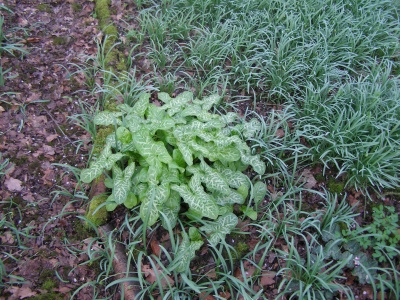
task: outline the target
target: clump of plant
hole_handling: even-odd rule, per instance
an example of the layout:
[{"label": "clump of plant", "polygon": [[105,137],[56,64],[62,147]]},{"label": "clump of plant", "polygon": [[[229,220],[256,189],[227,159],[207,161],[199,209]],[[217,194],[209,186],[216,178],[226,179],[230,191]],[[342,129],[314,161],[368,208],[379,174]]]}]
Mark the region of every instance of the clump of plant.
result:
[{"label": "clump of plant", "polygon": [[[373,208],[373,222],[369,225],[367,229],[363,228],[364,234],[360,236],[359,241],[360,245],[365,249],[372,247],[374,250],[373,257],[380,262],[386,262],[388,257],[391,260],[397,256],[400,249],[400,227],[398,221],[398,215],[395,211],[395,208],[391,206],[384,206],[381,204]],[[358,231],[352,231],[350,235],[358,235]],[[394,250],[398,248],[398,251]]]},{"label": "clump of plant", "polygon": [[[246,216],[252,205],[245,205],[246,200],[258,203],[265,195],[266,188],[264,183],[258,182],[252,184],[248,176],[243,173],[250,165],[257,174],[263,175],[265,171],[265,164],[258,155],[254,155],[245,140],[252,138],[261,128],[261,123],[255,118],[248,122],[242,121],[236,113],[231,112],[221,115],[210,112],[211,108],[221,100],[219,95],[206,96],[203,100],[194,99],[192,92],[185,92],[172,99],[167,93],[158,93],[158,101],[150,103],[150,94],[142,93],[134,105],[121,104],[117,106],[117,111],[106,111],[98,113],[93,120],[96,125],[114,126],[115,130],[106,139],[106,145],[96,160],[91,163],[90,167],[81,171],[81,180],[87,184],[98,177],[106,170],[112,173],[105,182],[106,186],[112,190],[105,204],[108,211],[112,211],[119,205],[124,205],[129,209],[140,205],[140,216],[146,226],[151,226],[160,220],[165,228],[173,228],[177,223],[181,212],[193,219],[202,220],[203,226],[199,228],[214,246],[227,235],[236,226],[238,219],[233,212],[235,203],[240,206]],[[202,245],[201,235],[190,229],[189,236],[184,233],[179,257],[191,254]],[[182,270],[187,257],[179,262],[178,270]]]}]

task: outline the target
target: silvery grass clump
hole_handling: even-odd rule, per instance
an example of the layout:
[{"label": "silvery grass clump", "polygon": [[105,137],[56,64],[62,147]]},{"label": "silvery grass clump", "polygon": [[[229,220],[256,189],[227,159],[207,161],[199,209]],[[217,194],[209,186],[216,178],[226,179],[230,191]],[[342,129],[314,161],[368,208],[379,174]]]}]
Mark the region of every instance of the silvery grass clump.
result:
[{"label": "silvery grass clump", "polygon": [[353,80],[345,84],[333,86],[329,85],[316,89],[310,87],[297,100],[297,105],[292,106],[296,114],[297,134],[305,139],[309,147],[308,153],[313,161],[322,163],[325,171],[329,169],[337,169],[336,176],[344,175],[347,186],[352,186],[356,188],[364,188],[371,186],[378,190],[396,188],[400,186],[400,180],[398,173],[400,166],[400,102],[399,77],[392,76],[392,65],[388,63],[375,66],[368,75]]}]

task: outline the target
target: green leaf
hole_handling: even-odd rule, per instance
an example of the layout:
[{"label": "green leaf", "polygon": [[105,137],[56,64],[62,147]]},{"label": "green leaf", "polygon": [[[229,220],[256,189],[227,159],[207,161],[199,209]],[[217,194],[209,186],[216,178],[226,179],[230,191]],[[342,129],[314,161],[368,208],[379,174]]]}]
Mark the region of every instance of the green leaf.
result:
[{"label": "green leaf", "polygon": [[97,113],[93,120],[94,124],[99,125],[107,126],[112,125],[121,125],[122,123],[121,119],[119,118],[125,113],[120,112],[115,112],[105,111]]},{"label": "green leaf", "polygon": [[[167,110],[168,116],[172,116],[181,111],[183,107],[191,101],[192,101],[193,97],[193,93],[189,92],[186,91],[178,95],[177,97],[168,99],[163,93],[159,93],[158,96],[161,101],[167,101],[162,107],[162,109]],[[160,94],[162,94],[162,99],[160,99]]]},{"label": "green leaf", "polygon": [[255,136],[257,132],[259,132],[261,129],[261,125],[260,121],[254,118],[253,118],[248,122],[244,123],[243,130],[243,134],[246,139],[249,139]]},{"label": "green leaf", "polygon": [[267,191],[267,187],[265,183],[260,181],[257,181],[253,186],[253,199],[256,204],[258,204],[262,201],[263,201]]},{"label": "green leaf", "polygon": [[202,241],[202,237],[200,233],[197,228],[193,227],[190,227],[189,230],[189,237],[191,241]]},{"label": "green leaf", "polygon": [[121,153],[112,154],[111,149],[111,145],[107,144],[99,156],[99,158],[91,163],[89,168],[82,170],[80,175],[82,182],[86,183],[90,183],[94,179],[101,175],[104,169],[110,170],[116,161],[120,160],[125,155]]},{"label": "green leaf", "polygon": [[257,219],[257,215],[258,216],[256,211],[253,208],[245,206],[242,206],[241,209],[244,215],[248,217],[254,221],[258,220]]},{"label": "green leaf", "polygon": [[200,249],[203,244],[203,241],[190,241],[186,233],[182,233],[183,237],[183,239],[179,247],[173,262],[171,265],[172,265],[176,272],[184,272],[189,268],[190,262],[196,256],[195,252],[199,249]]},{"label": "green leaf", "polygon": [[215,247],[220,241],[225,239],[226,235],[230,233],[236,226],[238,222],[238,220],[237,216],[232,213],[231,213],[224,216],[219,217],[214,223],[206,223],[208,224],[199,228],[199,229],[209,234],[209,236],[208,240],[211,245]]},{"label": "green leaf", "polygon": [[146,93],[143,93],[139,95],[139,97],[138,101],[134,104],[133,109],[133,115],[136,115],[142,118],[144,118],[145,113],[149,104],[150,94]]},{"label": "green leaf", "polygon": [[117,128],[116,133],[117,139],[123,143],[126,144],[130,143],[132,140],[132,135],[129,130],[128,128],[121,126]]},{"label": "green leaf", "polygon": [[113,195],[111,195],[107,198],[106,203],[106,210],[109,211],[114,211],[115,209],[118,205],[119,204],[115,202],[114,199]]},{"label": "green leaf", "polygon": [[179,150],[182,155],[184,160],[188,166],[194,165],[193,164],[193,158],[192,153],[190,149],[186,144],[179,142],[177,142],[177,146]]},{"label": "green leaf", "polygon": [[241,155],[241,159],[244,164],[247,164],[252,166],[254,171],[260,175],[262,175],[265,173],[266,167],[265,163],[260,159],[259,155],[252,156],[245,153],[242,153]]},{"label": "green leaf", "polygon": [[[185,184],[179,185],[171,185],[171,189],[177,191],[183,199],[189,206],[193,211],[200,214],[205,217],[211,218],[212,219],[216,219],[218,216],[218,207],[214,200],[203,191],[201,195],[193,193],[191,189]],[[194,175],[191,180],[192,182],[191,184],[193,187],[197,185],[196,180],[192,180]],[[202,188],[198,186],[195,190],[200,191]],[[203,199],[202,196],[205,196]]]},{"label": "green leaf", "polygon": [[138,200],[136,196],[133,192],[129,192],[125,201],[124,202],[125,207],[129,209],[130,209],[134,207],[138,204]]},{"label": "green leaf", "polygon": [[158,99],[164,103],[170,103],[172,99],[169,95],[169,94],[165,92],[161,92],[159,93],[158,94]]},{"label": "green leaf", "polygon": [[206,163],[202,159],[200,165],[201,170],[205,173],[205,175],[201,177],[201,181],[205,183],[208,189],[212,191],[217,191],[223,194],[228,195],[233,191],[230,189],[228,184],[224,178],[220,173],[211,167]]},{"label": "green leaf", "polygon": [[132,184],[131,178],[134,172],[135,168],[135,163],[130,163],[125,169],[123,172],[117,165],[113,165],[113,175],[114,185],[113,189],[114,201],[119,204],[123,204],[126,200]]}]

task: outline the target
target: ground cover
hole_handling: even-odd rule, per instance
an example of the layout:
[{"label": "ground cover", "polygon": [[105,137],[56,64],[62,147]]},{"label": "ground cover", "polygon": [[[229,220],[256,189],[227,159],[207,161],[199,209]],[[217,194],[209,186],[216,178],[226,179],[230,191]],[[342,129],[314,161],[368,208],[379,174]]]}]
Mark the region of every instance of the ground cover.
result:
[{"label": "ground cover", "polygon": [[[181,1],[115,1],[110,7],[105,0],[93,3],[79,2],[46,4],[33,8],[29,5],[19,6],[18,15],[5,14],[26,29],[6,36],[12,45],[11,37],[21,37],[22,44],[40,42],[41,48],[22,47],[31,51],[21,60],[7,55],[2,58],[3,68],[12,67],[5,80],[2,120],[4,128],[2,153],[4,174],[2,196],[3,292],[15,299],[33,296],[68,297],[80,299],[132,297],[144,299],[395,299],[400,294],[399,273],[399,114],[399,6],[391,1],[256,1]],[[60,36],[75,19],[78,10],[85,32],[70,30],[66,43]],[[41,70],[21,80],[29,61],[44,64]],[[23,266],[37,264],[51,272],[27,274]],[[62,10],[66,13],[64,26],[60,20],[55,30],[52,16]],[[49,57],[63,61],[50,73],[46,73]],[[108,227],[98,227],[103,221],[95,214],[108,215]],[[33,152],[23,162],[17,161],[25,150]],[[65,137],[59,148],[50,144],[60,136]],[[97,30],[93,13],[99,19],[102,32]],[[93,231],[80,236],[84,224]],[[100,176],[90,193],[88,183]],[[40,18],[45,25],[27,26]],[[5,94],[19,87],[19,96]],[[40,219],[28,217],[35,208]],[[114,264],[122,252],[124,264]],[[93,196],[89,213],[83,214]],[[64,127],[68,118],[75,124]],[[29,98],[33,91],[43,94]]]}]

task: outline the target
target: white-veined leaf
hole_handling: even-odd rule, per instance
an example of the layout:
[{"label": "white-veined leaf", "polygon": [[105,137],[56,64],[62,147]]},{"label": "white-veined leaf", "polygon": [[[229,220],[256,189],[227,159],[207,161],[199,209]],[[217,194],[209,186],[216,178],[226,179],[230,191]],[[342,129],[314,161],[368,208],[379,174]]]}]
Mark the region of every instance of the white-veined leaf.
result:
[{"label": "white-veined leaf", "polygon": [[117,125],[121,125],[122,123],[121,119],[119,118],[125,113],[120,112],[116,112],[105,111],[97,113],[93,120],[94,124],[99,125],[107,126],[116,124]]},{"label": "white-veined leaf", "polygon": [[227,181],[230,187],[237,189],[243,185],[250,187],[250,184],[249,179],[246,175],[241,172],[237,171],[234,171],[230,168],[224,166],[219,162],[215,162],[213,165],[222,175]]},{"label": "white-veined leaf", "polygon": [[241,159],[244,164],[248,164],[252,166],[253,170],[260,175],[262,175],[265,173],[266,167],[265,163],[260,159],[259,155],[254,155],[254,156],[246,154],[247,153],[242,153],[241,158]]},{"label": "white-veined leaf", "polygon": [[131,182],[130,180],[125,178],[124,176],[124,172],[116,165],[114,165],[112,169],[113,173],[113,177],[114,185],[112,193],[114,197],[114,201],[118,204],[123,204],[125,201],[130,190],[131,186]]},{"label": "white-veined leaf", "polygon": [[111,149],[111,145],[110,144],[106,144],[104,149],[103,150],[100,154],[97,160],[91,162],[90,167],[81,171],[80,177],[83,183],[89,183],[94,179],[101,175],[104,169],[108,167],[108,157],[112,155]]},{"label": "white-veined leaf", "polygon": [[164,103],[166,104],[167,103],[171,102],[172,98],[170,97],[168,93],[164,92],[162,92],[158,93],[158,96],[157,96],[159,100],[160,100]]},{"label": "white-veined leaf", "polygon": [[201,160],[200,166],[201,170],[205,173],[202,177],[201,175],[201,181],[205,183],[208,189],[212,191],[217,191],[223,194],[229,194],[231,193],[231,189],[230,189],[228,184],[225,179],[221,176],[222,175],[203,161],[205,160]]},{"label": "white-veined leaf", "polygon": [[235,191],[231,190],[230,189],[230,193],[226,194],[224,194],[216,192],[213,193],[214,197],[215,200],[217,204],[222,206],[227,205],[231,205],[236,203],[239,204],[243,204],[245,200],[241,194]]},{"label": "white-veined leaf", "polygon": [[182,155],[183,158],[187,165],[189,166],[193,165],[193,158],[192,153],[188,145],[184,143],[178,142],[177,141],[177,146],[179,150]]},{"label": "white-veined leaf", "polygon": [[172,263],[173,269],[177,272],[184,272],[189,268],[190,262],[196,255],[195,252],[199,249],[200,249],[203,244],[203,241],[190,241],[186,233],[183,233],[183,239],[179,247],[173,262]]},{"label": "white-veined leaf", "polygon": [[220,241],[225,239],[226,235],[230,233],[236,226],[238,222],[238,219],[236,215],[232,213],[219,217],[214,223],[206,223],[208,224],[199,228],[199,229],[209,234],[208,242],[209,241],[211,245],[215,247]]},{"label": "white-veined leaf", "polygon": [[[186,106],[193,98],[193,93],[189,92],[186,91],[178,95],[177,97],[168,99],[166,103],[162,106],[162,109],[167,110],[167,112],[169,116],[173,116],[174,115],[182,110],[182,107]],[[159,99],[164,102],[164,101],[166,97],[163,99]]]},{"label": "white-veined leaf", "polygon": [[218,216],[218,207],[214,201],[211,197],[203,198],[193,193],[191,189],[187,185],[183,184],[179,185],[171,185],[171,189],[177,191],[183,199],[189,206],[194,212],[198,213],[207,218],[216,219]]},{"label": "white-veined leaf", "polygon": [[248,139],[254,137],[258,131],[259,132],[261,129],[261,125],[260,121],[254,118],[253,118],[248,122],[244,123],[243,128],[243,134],[246,139]]},{"label": "white-veined leaf", "polygon": [[145,113],[149,104],[150,94],[146,93],[143,93],[139,95],[139,97],[138,101],[134,104],[133,109],[133,114],[142,117],[140,118],[144,118]]}]

